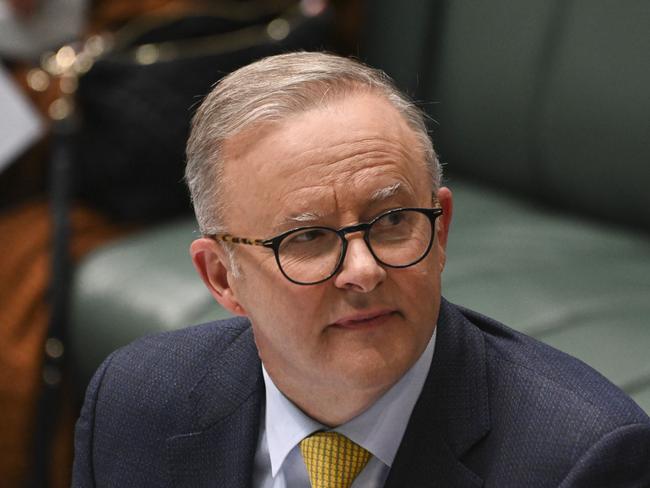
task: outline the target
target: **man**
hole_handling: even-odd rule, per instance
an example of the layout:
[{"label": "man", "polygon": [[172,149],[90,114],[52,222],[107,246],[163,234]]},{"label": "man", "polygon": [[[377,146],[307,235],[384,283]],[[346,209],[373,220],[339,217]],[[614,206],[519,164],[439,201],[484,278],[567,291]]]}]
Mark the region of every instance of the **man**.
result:
[{"label": "man", "polygon": [[195,267],[216,301],[239,318],[142,339],[110,356],[92,380],[77,428],[74,486],[85,486],[356,487],[496,486],[501,487],[650,486],[650,420],[628,397],[584,364],[473,312],[442,300],[440,282],[452,212],[452,192],[440,185],[441,171],[420,113],[382,74],[351,60],[320,53],[294,53],[266,58],[223,78],[197,110],[188,146],[187,178],[202,236],[190,246]]}]

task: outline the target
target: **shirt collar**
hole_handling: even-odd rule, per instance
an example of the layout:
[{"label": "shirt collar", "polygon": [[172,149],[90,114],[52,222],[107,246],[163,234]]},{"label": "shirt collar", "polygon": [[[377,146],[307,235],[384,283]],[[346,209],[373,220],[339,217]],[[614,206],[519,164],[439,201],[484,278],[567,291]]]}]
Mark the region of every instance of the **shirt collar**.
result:
[{"label": "shirt collar", "polygon": [[314,432],[323,428],[321,424],[307,416],[286,397],[280,391],[274,384],[263,365],[262,366],[263,374],[266,390],[265,424],[266,436],[271,463],[272,477],[276,476],[289,452],[303,439]]},{"label": "shirt collar", "polygon": [[[413,408],[420,394],[429,371],[435,347],[436,329],[435,329],[425,350],[413,366],[403,375],[401,379],[364,412],[339,427],[332,429],[343,434],[370,452],[390,468],[395,457],[408,423]],[[305,414],[286,397],[275,385],[263,365],[262,367],[266,391],[265,426],[271,465],[272,477],[276,476],[286,458],[293,448],[299,444],[301,440],[316,431],[329,429]]]}]

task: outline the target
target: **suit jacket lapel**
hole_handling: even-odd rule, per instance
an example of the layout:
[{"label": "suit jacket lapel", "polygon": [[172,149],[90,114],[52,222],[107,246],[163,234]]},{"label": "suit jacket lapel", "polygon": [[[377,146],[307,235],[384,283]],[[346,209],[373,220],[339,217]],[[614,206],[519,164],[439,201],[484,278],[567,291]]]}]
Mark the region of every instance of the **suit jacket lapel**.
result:
[{"label": "suit jacket lapel", "polygon": [[430,370],[421,395],[414,409],[406,431],[387,480],[386,488],[396,488],[404,486],[480,487],[483,481],[461,462],[461,457],[490,430],[485,347],[482,333],[467,321],[457,309],[443,299],[439,316],[435,351]]},{"label": "suit jacket lapel", "polygon": [[228,486],[245,488],[250,486],[258,437],[260,410],[263,403],[264,390],[260,363],[249,326],[225,350],[218,354],[213,364],[209,366],[207,372],[194,388],[190,397],[191,426],[189,432],[179,434],[167,439],[168,462],[174,486],[199,488]]}]

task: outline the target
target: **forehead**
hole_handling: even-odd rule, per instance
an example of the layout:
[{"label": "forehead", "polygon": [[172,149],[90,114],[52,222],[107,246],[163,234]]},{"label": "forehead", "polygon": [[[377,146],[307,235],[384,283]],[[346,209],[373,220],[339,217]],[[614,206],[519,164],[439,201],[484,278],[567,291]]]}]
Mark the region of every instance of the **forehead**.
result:
[{"label": "forehead", "polygon": [[411,195],[413,199],[431,194],[431,184],[417,137],[398,111],[384,97],[371,93],[359,93],[290,117],[282,122],[250,130],[232,138],[224,145],[224,189],[229,213],[235,220],[257,218],[274,223],[288,215],[305,213],[328,215],[345,212],[387,197]]}]

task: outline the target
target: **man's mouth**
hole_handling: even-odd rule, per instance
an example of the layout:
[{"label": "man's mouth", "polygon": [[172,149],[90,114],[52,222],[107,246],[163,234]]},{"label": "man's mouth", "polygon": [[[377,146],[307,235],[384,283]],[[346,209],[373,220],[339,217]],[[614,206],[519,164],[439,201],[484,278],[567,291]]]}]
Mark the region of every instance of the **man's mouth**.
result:
[{"label": "man's mouth", "polygon": [[355,313],[342,317],[331,325],[344,328],[364,328],[378,326],[398,312],[391,309],[379,309],[377,310],[373,310]]}]

